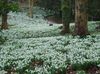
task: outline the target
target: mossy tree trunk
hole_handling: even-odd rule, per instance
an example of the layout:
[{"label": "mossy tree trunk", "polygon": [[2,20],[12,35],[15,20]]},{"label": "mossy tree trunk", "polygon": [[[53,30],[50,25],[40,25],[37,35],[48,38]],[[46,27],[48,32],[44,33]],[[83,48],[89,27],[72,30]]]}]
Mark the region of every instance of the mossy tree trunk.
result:
[{"label": "mossy tree trunk", "polygon": [[[8,15],[7,17],[8,11],[8,10],[4,8],[2,14],[1,12],[2,20],[1,29],[8,29],[7,19]],[[5,8],[8,3],[8,0],[4,0],[3,4],[4,6]]]},{"label": "mossy tree trunk", "polygon": [[71,0],[62,0],[62,17],[63,29],[62,28],[61,34],[62,34],[70,33],[70,25],[69,25],[71,21],[71,15],[72,11],[71,4]]},{"label": "mossy tree trunk", "polygon": [[87,28],[88,16],[87,10],[88,4],[88,0],[75,0],[75,34],[81,36],[86,36],[88,33],[88,26]]}]

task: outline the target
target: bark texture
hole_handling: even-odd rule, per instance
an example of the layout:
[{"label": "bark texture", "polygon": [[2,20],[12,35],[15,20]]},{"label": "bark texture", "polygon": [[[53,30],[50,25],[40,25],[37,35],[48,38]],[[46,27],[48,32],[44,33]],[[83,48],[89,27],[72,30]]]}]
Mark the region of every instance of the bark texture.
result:
[{"label": "bark texture", "polygon": [[8,29],[7,18],[7,13],[3,14],[2,15],[2,20],[1,29]]},{"label": "bark texture", "polygon": [[71,33],[70,32],[70,26],[69,26],[71,19],[71,0],[62,0],[62,18],[63,28],[61,32],[61,34]]},{"label": "bark texture", "polygon": [[88,4],[88,0],[75,0],[75,34],[81,36],[86,36],[88,33],[88,26],[87,28],[88,16],[87,10]]},{"label": "bark texture", "polygon": [[32,19],[33,15],[33,0],[29,0],[29,17],[31,17]]}]

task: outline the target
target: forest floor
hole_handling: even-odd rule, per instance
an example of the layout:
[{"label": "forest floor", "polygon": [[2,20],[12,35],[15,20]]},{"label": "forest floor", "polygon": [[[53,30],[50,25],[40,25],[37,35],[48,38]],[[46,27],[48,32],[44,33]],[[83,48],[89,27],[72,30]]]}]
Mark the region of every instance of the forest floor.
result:
[{"label": "forest floor", "polygon": [[[33,18],[29,18],[27,15],[27,13],[21,12],[13,12],[15,13],[10,12],[8,16],[9,29],[0,31],[0,54],[0,74],[4,74],[4,72],[8,72],[8,74],[11,72],[12,72],[15,74],[67,74],[66,71],[70,64],[73,68],[69,69],[77,71],[77,74],[85,74],[85,72],[80,70],[84,70],[88,69],[89,66],[95,67],[96,66],[99,73],[100,67],[100,31],[95,29],[98,25],[97,22],[93,21],[88,23],[89,32],[92,33],[85,38],[80,38],[79,36],[75,36],[75,37],[69,34],[67,34],[64,36],[60,35],[60,33],[61,29],[59,27],[63,25],[61,23],[59,24],[56,23],[51,21],[45,20],[43,16],[47,15],[46,14],[44,11],[37,8],[37,10],[34,11]],[[71,23],[70,26],[71,31],[73,31],[74,27],[74,23]],[[51,27],[50,24],[53,24]]]}]

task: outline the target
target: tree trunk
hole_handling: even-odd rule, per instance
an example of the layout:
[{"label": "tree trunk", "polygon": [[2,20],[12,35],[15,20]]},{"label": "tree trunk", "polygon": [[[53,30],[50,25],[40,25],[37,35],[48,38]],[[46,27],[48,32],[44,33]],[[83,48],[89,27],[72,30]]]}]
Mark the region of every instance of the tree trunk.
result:
[{"label": "tree trunk", "polygon": [[62,0],[62,17],[63,29],[61,32],[61,34],[71,33],[70,32],[70,24],[69,26],[71,19],[71,0]]},{"label": "tree trunk", "polygon": [[33,0],[29,0],[29,17],[31,17],[32,19],[33,15]]},{"label": "tree trunk", "polygon": [[1,29],[8,29],[7,18],[7,13],[3,14],[2,15],[2,20]]},{"label": "tree trunk", "polygon": [[88,3],[88,0],[75,0],[75,34],[81,36],[86,36],[88,33],[88,29],[87,25],[88,19],[87,9],[88,5],[87,7]]},{"label": "tree trunk", "polygon": [[19,8],[20,11],[22,11],[22,0],[18,0]]}]

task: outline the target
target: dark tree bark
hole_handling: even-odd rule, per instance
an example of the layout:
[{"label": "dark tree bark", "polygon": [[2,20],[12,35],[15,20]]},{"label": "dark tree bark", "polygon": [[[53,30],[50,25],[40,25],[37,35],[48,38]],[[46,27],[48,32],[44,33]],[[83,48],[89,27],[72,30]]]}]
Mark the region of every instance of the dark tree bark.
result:
[{"label": "dark tree bark", "polygon": [[8,29],[7,18],[7,13],[3,14],[2,15],[2,20],[1,29]]},{"label": "dark tree bark", "polygon": [[[1,29],[8,29],[7,18],[8,10],[4,8],[4,9],[1,15],[2,16],[2,20]],[[3,4],[4,6],[5,8],[8,3],[8,0],[4,0]]]},{"label": "dark tree bark", "polygon": [[71,4],[71,0],[62,0],[62,18],[63,28],[61,32],[61,34],[71,33],[70,32],[70,26],[69,25],[71,21],[71,11],[72,13]]},{"label": "dark tree bark", "polygon": [[88,8],[87,4],[88,6],[88,0],[75,0],[75,34],[81,36],[86,36],[88,33],[88,29],[87,25],[88,19],[87,6]]}]

